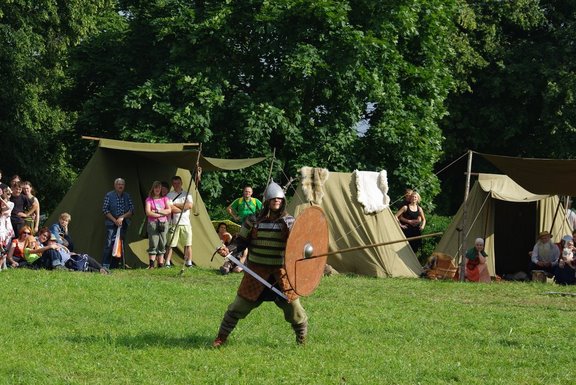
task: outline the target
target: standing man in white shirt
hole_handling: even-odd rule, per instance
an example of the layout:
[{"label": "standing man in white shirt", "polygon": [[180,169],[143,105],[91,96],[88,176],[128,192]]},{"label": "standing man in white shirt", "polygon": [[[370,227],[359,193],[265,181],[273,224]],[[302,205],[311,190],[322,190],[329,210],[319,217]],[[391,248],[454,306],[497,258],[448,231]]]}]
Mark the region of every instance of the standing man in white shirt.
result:
[{"label": "standing man in white shirt", "polygon": [[172,200],[173,204],[171,227],[168,236],[168,246],[166,256],[165,267],[172,267],[171,257],[172,255],[172,248],[176,247],[182,237],[184,245],[184,259],[186,267],[192,267],[192,229],[190,219],[190,212],[193,207],[193,200],[191,195],[186,191],[182,189],[182,180],[180,176],[173,176],[171,179],[173,190],[167,194],[168,198]]}]

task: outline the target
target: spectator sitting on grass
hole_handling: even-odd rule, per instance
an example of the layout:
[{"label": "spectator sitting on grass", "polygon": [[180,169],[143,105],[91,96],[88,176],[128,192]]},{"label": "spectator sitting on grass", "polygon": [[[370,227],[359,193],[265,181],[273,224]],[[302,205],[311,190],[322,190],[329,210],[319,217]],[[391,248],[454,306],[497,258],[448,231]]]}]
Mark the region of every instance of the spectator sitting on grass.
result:
[{"label": "spectator sitting on grass", "polygon": [[108,270],[106,269],[92,257],[86,254],[82,255],[70,252],[66,247],[58,243],[55,236],[49,232],[47,228],[44,228],[39,231],[39,242],[46,242],[44,246],[33,251],[36,253],[41,253],[41,257],[37,265],[50,270],[60,270],[65,269],[76,270],[74,262],[78,255],[86,258],[87,263],[85,271],[92,272],[99,272],[102,274],[109,274]]},{"label": "spectator sitting on grass", "polygon": [[65,212],[60,214],[58,223],[55,223],[50,226],[50,231],[56,238],[58,243],[68,248],[68,250],[73,251],[74,249],[73,243],[71,238],[69,232],[68,226],[71,221],[71,215]]},{"label": "spectator sitting on grass", "polygon": [[535,270],[541,270],[546,272],[550,276],[554,276],[554,270],[558,264],[560,253],[558,246],[552,242],[551,237],[552,235],[547,231],[543,231],[539,233],[538,239],[531,253],[531,258],[530,271]]}]

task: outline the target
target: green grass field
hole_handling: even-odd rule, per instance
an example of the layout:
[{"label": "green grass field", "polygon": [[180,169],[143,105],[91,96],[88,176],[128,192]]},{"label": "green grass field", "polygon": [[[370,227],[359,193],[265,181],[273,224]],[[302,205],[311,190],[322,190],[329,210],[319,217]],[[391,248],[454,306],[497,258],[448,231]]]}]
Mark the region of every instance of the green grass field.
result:
[{"label": "green grass field", "polygon": [[576,297],[544,294],[548,291],[576,292],[576,287],[560,287],[552,284],[500,282],[487,285],[414,279],[378,279],[342,275],[324,278],[315,294],[301,300],[310,318],[309,336],[306,347],[296,346],[290,326],[284,321],[280,310],[270,303],[265,303],[239,324],[224,348],[214,349],[210,346],[227,305],[234,297],[241,275],[221,276],[214,271],[200,269],[188,270],[180,277],[178,269],[117,271],[108,276],[87,273],[11,270],[0,273],[0,299],[2,320],[0,384],[419,384],[574,384]]}]

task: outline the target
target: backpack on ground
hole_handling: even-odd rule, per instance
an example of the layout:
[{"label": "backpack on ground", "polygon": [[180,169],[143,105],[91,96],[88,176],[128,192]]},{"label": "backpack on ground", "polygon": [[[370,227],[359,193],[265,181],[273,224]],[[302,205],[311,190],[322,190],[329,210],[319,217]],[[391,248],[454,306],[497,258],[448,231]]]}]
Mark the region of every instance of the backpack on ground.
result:
[{"label": "backpack on ground", "polygon": [[85,254],[74,254],[72,255],[71,255],[69,260],[65,264],[67,268],[76,271],[87,271],[89,266],[88,265],[88,256]]}]

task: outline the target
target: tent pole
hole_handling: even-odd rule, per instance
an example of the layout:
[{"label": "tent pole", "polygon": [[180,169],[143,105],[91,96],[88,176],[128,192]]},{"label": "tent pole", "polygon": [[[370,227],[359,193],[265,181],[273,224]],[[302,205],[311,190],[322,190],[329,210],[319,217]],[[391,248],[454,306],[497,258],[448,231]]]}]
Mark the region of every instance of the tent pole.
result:
[{"label": "tent pole", "polygon": [[459,280],[462,282],[465,278],[465,269],[464,254],[466,253],[467,229],[467,223],[468,205],[467,203],[470,187],[471,169],[473,152],[470,150],[468,150],[468,157],[465,190],[464,194],[463,213],[461,228],[464,233],[463,236],[462,243],[459,249],[460,253]]},{"label": "tent pole", "polygon": [[[552,232],[556,219],[558,215],[559,210],[562,204],[562,203],[561,199],[558,199],[558,204],[556,208],[554,216],[549,230],[549,233],[552,234]],[[561,234],[560,236],[562,236]]]},{"label": "tent pole", "polygon": [[[198,200],[198,190],[201,176],[200,159],[201,154],[202,150],[202,144],[201,142],[198,151],[195,170],[194,169],[194,174],[191,179],[188,189],[188,192],[191,185],[193,178],[195,185],[196,189],[195,194],[195,202],[199,201]],[[194,217],[199,215],[198,206],[196,205],[194,206],[195,210],[193,212]]]}]

